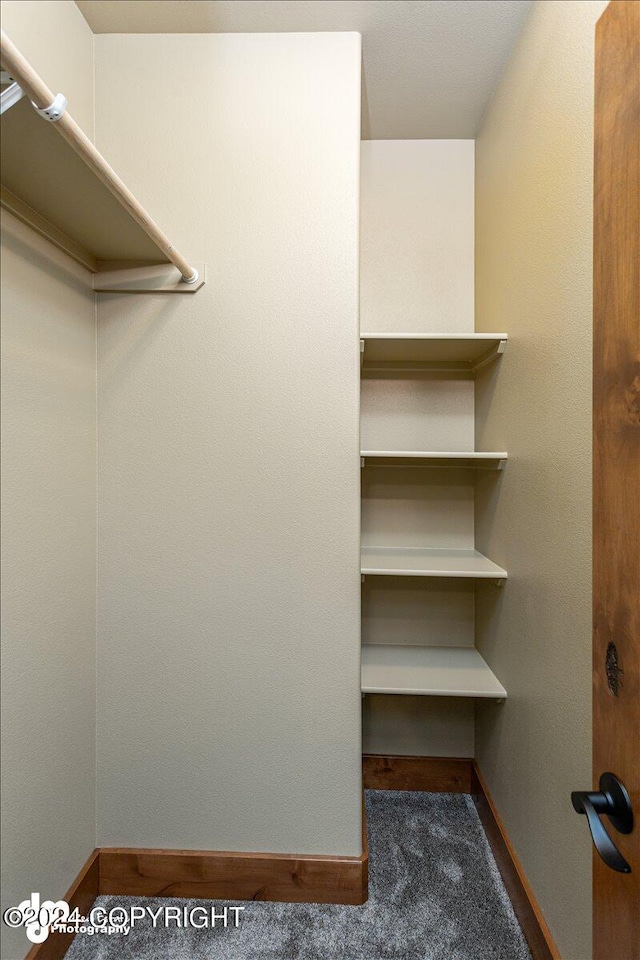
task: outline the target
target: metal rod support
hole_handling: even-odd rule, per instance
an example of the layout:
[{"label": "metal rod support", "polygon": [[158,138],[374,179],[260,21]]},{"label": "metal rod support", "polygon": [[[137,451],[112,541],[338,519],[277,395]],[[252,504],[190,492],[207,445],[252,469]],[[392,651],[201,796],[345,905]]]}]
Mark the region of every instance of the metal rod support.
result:
[{"label": "metal rod support", "polygon": [[13,82],[3,90],[0,96],[0,114],[3,114],[7,110],[20,101],[24,95],[19,83]]}]

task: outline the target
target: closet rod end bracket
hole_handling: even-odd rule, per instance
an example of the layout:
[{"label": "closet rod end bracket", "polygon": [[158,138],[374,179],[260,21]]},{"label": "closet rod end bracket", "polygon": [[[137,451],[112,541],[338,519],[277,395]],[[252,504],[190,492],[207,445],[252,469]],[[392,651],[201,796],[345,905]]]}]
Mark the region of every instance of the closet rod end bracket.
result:
[{"label": "closet rod end bracket", "polygon": [[68,104],[67,98],[62,93],[58,93],[50,105],[41,108],[31,100],[32,107],[39,116],[50,122],[58,122],[65,114]]}]

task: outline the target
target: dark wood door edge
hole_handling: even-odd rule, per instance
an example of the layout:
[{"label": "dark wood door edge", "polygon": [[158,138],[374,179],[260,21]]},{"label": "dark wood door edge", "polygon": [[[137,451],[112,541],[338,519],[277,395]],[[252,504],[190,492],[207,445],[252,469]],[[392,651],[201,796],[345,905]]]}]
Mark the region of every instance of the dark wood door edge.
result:
[{"label": "dark wood door edge", "polygon": [[471,793],[499,870],[511,901],[516,915],[531,952],[533,960],[561,960],[560,955],[532,890],[487,787],[486,782],[475,761],[473,761],[471,776]]},{"label": "dark wood door edge", "polygon": [[[637,743],[640,720],[640,501],[637,490],[640,471],[640,109],[640,4],[637,0],[614,0],[607,5],[596,25],[594,140],[593,453],[593,705],[592,723],[593,782],[574,789],[598,791],[600,775],[610,772],[620,779],[630,795],[636,821],[640,815],[640,768]],[[631,867],[631,873],[611,869],[593,849],[593,960],[634,960],[640,956],[640,831],[637,826],[627,835],[614,829],[602,818],[616,848]],[[591,843],[586,823],[581,828],[585,853]]]},{"label": "dark wood door edge", "polygon": [[364,754],[363,759],[363,782],[366,789],[467,793],[471,793],[471,777],[472,759],[461,758],[406,756]]},{"label": "dark wood door edge", "polygon": [[[69,904],[72,910],[77,908],[81,916],[86,916],[99,893],[99,870],[100,850],[95,848],[74,881],[63,899]],[[26,960],[60,960],[66,953],[74,938],[75,934],[71,933],[60,933],[52,932],[43,943],[34,945],[27,955]]]}]

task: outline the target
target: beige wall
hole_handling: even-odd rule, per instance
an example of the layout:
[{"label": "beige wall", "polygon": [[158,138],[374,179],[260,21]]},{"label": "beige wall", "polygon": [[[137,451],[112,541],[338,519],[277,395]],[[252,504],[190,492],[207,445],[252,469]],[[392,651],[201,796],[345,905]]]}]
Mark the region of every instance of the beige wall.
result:
[{"label": "beige wall", "polygon": [[97,143],[184,253],[207,263],[207,285],[193,297],[103,297],[99,304],[99,737],[98,748],[99,842],[104,844],[360,855],[361,842],[359,641],[358,272],[358,215],[360,39],[357,34],[105,35],[96,38]]},{"label": "beige wall", "polygon": [[361,143],[361,331],[366,332],[463,332],[474,328],[474,179],[474,140],[374,140]]},{"label": "beige wall", "polygon": [[591,848],[584,822],[571,811],[569,792],[591,782],[590,605],[592,178],[593,47],[595,23],[605,2],[537,2],[497,89],[477,142],[476,217],[477,330],[509,332],[510,341],[500,370],[488,370],[477,387],[478,448],[508,450],[510,459],[501,483],[478,487],[477,547],[510,571],[505,591],[480,587],[476,614],[478,645],[510,694],[504,706],[478,704],[476,754],[509,833],[565,960],[585,960],[590,956]]},{"label": "beige wall", "polygon": [[[101,843],[356,854],[360,852],[357,273],[359,45],[356,35],[102,36],[97,39],[99,144],[182,249],[208,264],[208,285],[192,298],[103,297],[100,302],[100,422],[99,839]],[[478,384],[478,449],[508,448],[511,460],[499,487],[478,485],[477,547],[510,570],[507,589],[480,586],[476,610],[479,646],[510,693],[506,705],[477,707],[477,756],[565,960],[589,957],[590,844],[567,799],[570,790],[590,780],[590,606],[589,587],[592,44],[594,24],[605,2],[537,2],[488,112],[477,145],[477,330],[509,330],[511,342],[501,370],[490,369]],[[94,843],[94,306],[83,272],[8,217],[3,253],[4,444],[4,589],[5,765],[14,769],[4,796],[6,904],[35,890],[60,896]],[[425,153],[437,148],[373,143],[363,148],[363,330],[469,329],[472,313],[469,189],[433,190],[458,168],[446,154],[425,165]],[[73,2],[5,1],[2,25],[91,135],[93,128],[93,38]],[[411,752],[467,753],[471,716],[442,703],[428,717],[436,748],[425,749],[425,701],[393,698],[367,748]],[[22,932],[3,941],[3,959],[24,954]],[[422,212],[437,204],[429,230]]]},{"label": "beige wall", "polygon": [[[404,141],[364,141],[361,146],[361,331],[366,332],[419,332],[436,333],[473,331],[474,322],[474,140],[408,140]],[[469,471],[430,471],[366,466],[362,475],[362,544],[381,545],[474,547],[474,494]],[[393,378],[365,375],[361,387],[361,448],[384,450],[472,450],[474,443],[474,389],[472,380],[405,377]],[[432,581],[422,578],[368,577],[362,588],[364,643],[474,645],[474,593],[470,581]],[[363,704],[363,747],[365,752],[457,756],[474,756],[474,703],[460,699],[367,695]]]},{"label": "beige wall", "polygon": [[[10,216],[4,214],[2,245],[2,682],[2,828],[3,910],[39,891],[45,899],[61,897],[95,845],[95,306],[86,272]],[[73,2],[3,2],[3,27],[51,86],[66,93],[89,132],[93,129],[92,35]],[[11,960],[25,955],[30,945],[23,931],[10,931],[2,924],[2,959]]]}]

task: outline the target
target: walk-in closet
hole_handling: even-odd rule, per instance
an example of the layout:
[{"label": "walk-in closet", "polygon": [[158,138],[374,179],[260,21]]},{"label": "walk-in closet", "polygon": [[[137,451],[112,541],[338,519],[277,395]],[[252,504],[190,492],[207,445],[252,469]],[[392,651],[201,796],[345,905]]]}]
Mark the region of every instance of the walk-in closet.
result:
[{"label": "walk-in closet", "polygon": [[634,753],[639,678],[636,473],[640,467],[637,408],[638,195],[640,0],[2,0],[1,169],[2,245],[2,960],[561,960],[636,960],[631,945],[640,935],[639,769]]}]

